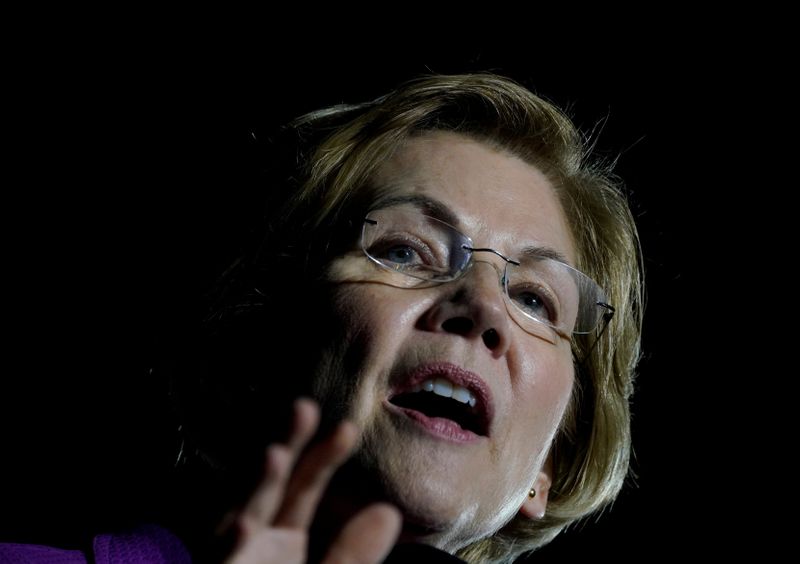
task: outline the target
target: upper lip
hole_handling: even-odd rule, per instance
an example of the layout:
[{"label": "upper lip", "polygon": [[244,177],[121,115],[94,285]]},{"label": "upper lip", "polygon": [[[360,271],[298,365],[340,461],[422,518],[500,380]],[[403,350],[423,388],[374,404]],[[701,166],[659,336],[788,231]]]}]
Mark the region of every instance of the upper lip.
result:
[{"label": "upper lip", "polygon": [[488,435],[493,418],[494,407],[490,388],[482,378],[477,374],[452,363],[448,362],[432,362],[419,365],[394,382],[389,399],[403,393],[411,392],[413,388],[432,378],[444,378],[453,383],[468,389],[476,398],[475,412],[480,420],[484,436]]}]

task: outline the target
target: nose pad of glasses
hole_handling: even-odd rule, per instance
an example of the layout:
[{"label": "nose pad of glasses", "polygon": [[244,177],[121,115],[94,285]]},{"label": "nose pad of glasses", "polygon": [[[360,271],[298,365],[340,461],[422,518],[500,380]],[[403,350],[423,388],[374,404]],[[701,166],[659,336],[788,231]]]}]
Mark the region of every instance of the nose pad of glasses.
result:
[{"label": "nose pad of glasses", "polygon": [[495,272],[501,288],[504,290],[505,263],[501,265],[492,260],[487,257],[483,258],[478,258],[474,257],[472,261],[471,267],[472,271],[477,269],[475,268],[481,265],[486,265],[492,268]]},{"label": "nose pad of glasses", "polygon": [[[505,265],[501,266],[491,260],[481,259],[474,259],[471,265],[471,269],[475,271],[479,271],[487,266],[494,270],[494,278],[497,283],[497,288],[501,296],[505,300],[506,296],[505,281]],[[472,274],[475,275],[484,276],[487,274],[478,274],[477,272]]]}]

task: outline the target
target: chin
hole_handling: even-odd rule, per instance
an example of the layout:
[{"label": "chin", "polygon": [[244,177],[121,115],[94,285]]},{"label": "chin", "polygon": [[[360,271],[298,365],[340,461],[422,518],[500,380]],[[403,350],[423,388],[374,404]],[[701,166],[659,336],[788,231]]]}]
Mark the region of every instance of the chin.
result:
[{"label": "chin", "polygon": [[433,533],[451,530],[465,517],[469,520],[474,519],[475,508],[467,508],[452,494],[428,485],[416,484],[410,485],[403,483],[388,487],[390,499],[400,507],[407,521],[422,529],[427,530]]},{"label": "chin", "polygon": [[401,537],[403,541],[412,542],[418,542],[431,545],[448,552],[453,553],[490,533],[492,531],[483,531],[477,525],[479,521],[475,515],[477,507],[472,508],[447,504],[442,505],[432,504],[429,498],[422,504],[409,504],[407,498],[404,503],[397,502],[404,517],[404,525]]},{"label": "chin", "polygon": [[377,496],[396,505],[404,516],[403,540],[421,542],[452,552],[491,532],[483,529],[488,525],[481,517],[481,508],[475,497],[474,480],[470,480],[471,471],[465,471],[470,467],[459,460],[443,460],[441,449],[438,456],[424,447],[429,445],[414,443],[400,443],[390,440],[365,437],[365,442],[358,455],[362,472],[366,470],[370,480],[381,493]]}]

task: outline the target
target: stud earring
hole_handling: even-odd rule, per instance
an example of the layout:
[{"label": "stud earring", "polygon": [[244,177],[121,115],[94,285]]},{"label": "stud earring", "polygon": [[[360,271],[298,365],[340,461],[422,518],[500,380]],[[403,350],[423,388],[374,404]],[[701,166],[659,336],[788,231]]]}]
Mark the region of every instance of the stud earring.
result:
[{"label": "stud earring", "polygon": [[536,490],[533,488],[531,488],[528,494],[529,498],[534,498],[536,495]]}]

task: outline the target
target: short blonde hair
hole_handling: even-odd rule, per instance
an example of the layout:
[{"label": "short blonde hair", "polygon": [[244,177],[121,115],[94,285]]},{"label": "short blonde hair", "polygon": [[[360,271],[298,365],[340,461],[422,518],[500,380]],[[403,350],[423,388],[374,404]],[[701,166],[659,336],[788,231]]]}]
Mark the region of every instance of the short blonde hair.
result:
[{"label": "short blonde hair", "polygon": [[636,365],[639,359],[643,292],[640,251],[636,228],[624,192],[606,164],[590,159],[589,143],[558,108],[512,80],[492,74],[423,76],[372,102],[354,106],[339,106],[305,115],[291,124],[291,130],[308,149],[297,152],[300,175],[295,177],[297,190],[290,195],[272,227],[272,235],[289,241],[292,248],[313,246],[313,240],[327,240],[370,196],[370,180],[379,165],[412,136],[424,131],[443,130],[465,135],[520,157],[541,170],[551,180],[567,215],[578,252],[578,267],[598,282],[617,311],[611,323],[590,352],[596,336],[577,336],[573,339],[576,379],[572,402],[551,448],[554,475],[545,518],[531,521],[518,515],[492,537],[479,540],[458,553],[469,562],[503,562],[546,544],[571,523],[605,507],[618,495],[628,472],[631,447],[629,402]]}]

